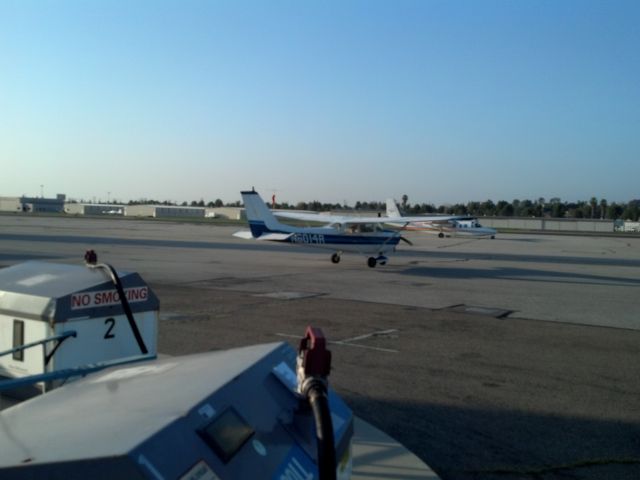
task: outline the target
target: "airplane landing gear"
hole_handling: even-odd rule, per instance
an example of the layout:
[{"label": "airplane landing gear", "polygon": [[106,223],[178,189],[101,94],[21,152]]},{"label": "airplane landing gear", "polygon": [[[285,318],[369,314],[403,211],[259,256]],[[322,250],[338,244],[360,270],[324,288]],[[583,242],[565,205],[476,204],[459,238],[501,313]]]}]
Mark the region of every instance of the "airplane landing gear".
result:
[{"label": "airplane landing gear", "polygon": [[367,265],[371,268],[374,268],[378,263],[381,265],[386,265],[387,260],[388,260],[386,256],[382,255],[377,256],[379,257],[369,257],[367,261]]},{"label": "airplane landing gear", "polygon": [[442,232],[441,231],[438,235],[439,238],[444,238],[444,233]]},{"label": "airplane landing gear", "polygon": [[339,253],[334,253],[331,257],[331,259],[332,263],[336,264],[339,263],[341,258]]}]

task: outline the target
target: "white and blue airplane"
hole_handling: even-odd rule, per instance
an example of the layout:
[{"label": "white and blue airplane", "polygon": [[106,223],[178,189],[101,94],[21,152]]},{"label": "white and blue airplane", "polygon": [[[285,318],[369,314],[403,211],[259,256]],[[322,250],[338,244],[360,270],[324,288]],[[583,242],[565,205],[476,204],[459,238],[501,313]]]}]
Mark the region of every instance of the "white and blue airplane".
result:
[{"label": "white and blue airplane", "polygon": [[[284,224],[280,222],[255,190],[241,192],[250,229],[234,233],[235,237],[265,241],[274,241],[334,251],[330,259],[334,263],[339,263],[342,253],[347,252],[357,253],[367,256],[367,265],[372,268],[378,264],[383,265],[387,262],[387,254],[394,251],[400,241],[410,242],[401,236],[402,228],[393,231],[382,228],[384,224],[389,222],[389,218],[368,217],[330,216],[299,213],[285,216],[296,220],[322,222],[324,226],[314,227],[302,227]],[[398,217],[397,222],[404,221]]]},{"label": "white and blue airplane", "polygon": [[[394,251],[400,240],[412,245],[410,241],[401,236],[402,231],[410,229],[410,225],[428,220],[447,221],[465,220],[461,216],[404,217],[399,215],[395,217],[343,216],[295,212],[271,211],[258,193],[253,190],[241,192],[251,231],[241,231],[233,234],[240,238],[283,242],[334,251],[331,257],[332,263],[338,263],[343,252],[359,253],[368,257],[367,264],[372,268],[378,264],[385,265],[388,260],[386,254]],[[275,216],[300,221],[322,223],[320,227],[299,227],[281,223]],[[384,225],[394,226],[393,230],[385,229]]]},{"label": "white and blue airplane", "polygon": [[[495,229],[482,226],[475,217],[463,216],[454,217],[448,216],[440,216],[403,217],[394,199],[387,199],[386,204],[386,210],[387,218],[391,218],[405,220],[409,218],[414,219],[404,229],[412,231],[416,231],[437,234],[440,239],[446,236],[460,236],[489,237],[493,240],[497,232]],[[403,223],[394,221],[389,222],[390,226],[401,227]]]}]

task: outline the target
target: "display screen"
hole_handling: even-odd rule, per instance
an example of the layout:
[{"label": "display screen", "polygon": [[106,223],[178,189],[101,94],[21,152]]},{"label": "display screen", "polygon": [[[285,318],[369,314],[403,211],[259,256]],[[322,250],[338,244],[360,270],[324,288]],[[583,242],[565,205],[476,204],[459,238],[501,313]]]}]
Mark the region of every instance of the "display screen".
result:
[{"label": "display screen", "polygon": [[205,427],[198,432],[203,439],[219,456],[226,463],[233,457],[246,441],[250,438],[254,431],[244,419],[231,407],[224,411]]},{"label": "display screen", "polygon": [[[24,321],[14,319],[13,326],[13,348],[20,347],[24,345]],[[18,350],[13,352],[12,359],[20,361],[24,361],[24,350]]]}]

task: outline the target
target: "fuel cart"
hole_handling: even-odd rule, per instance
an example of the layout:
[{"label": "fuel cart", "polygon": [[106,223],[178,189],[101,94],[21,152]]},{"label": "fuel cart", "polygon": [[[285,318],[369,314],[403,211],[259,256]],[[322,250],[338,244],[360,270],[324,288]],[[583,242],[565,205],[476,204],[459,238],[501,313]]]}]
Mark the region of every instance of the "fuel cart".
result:
[{"label": "fuel cart", "polygon": [[138,273],[119,272],[107,265],[72,265],[30,261],[0,270],[0,387],[5,395],[29,396],[49,390],[70,378],[74,369],[84,373],[95,367],[126,361],[156,358],[159,300]]}]

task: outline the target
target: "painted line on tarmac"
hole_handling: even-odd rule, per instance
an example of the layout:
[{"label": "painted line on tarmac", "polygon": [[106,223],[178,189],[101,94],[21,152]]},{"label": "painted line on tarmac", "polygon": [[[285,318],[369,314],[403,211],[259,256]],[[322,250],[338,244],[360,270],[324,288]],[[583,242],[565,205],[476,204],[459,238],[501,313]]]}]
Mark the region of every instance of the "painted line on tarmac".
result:
[{"label": "painted line on tarmac", "polygon": [[374,336],[379,336],[386,335],[399,331],[396,329],[390,329],[386,330],[383,330],[377,331],[362,335],[345,339],[334,343],[344,343],[351,342],[368,338]]},{"label": "painted line on tarmac", "polygon": [[[334,344],[367,349],[389,353],[399,353],[398,350],[352,343],[354,341],[361,340],[376,336],[388,335],[388,334],[399,331],[396,329],[391,329],[387,330],[383,330],[361,335],[343,340],[335,341],[328,341],[329,344]],[[276,333],[275,336],[300,339],[300,335],[295,335],[280,333]]]}]

